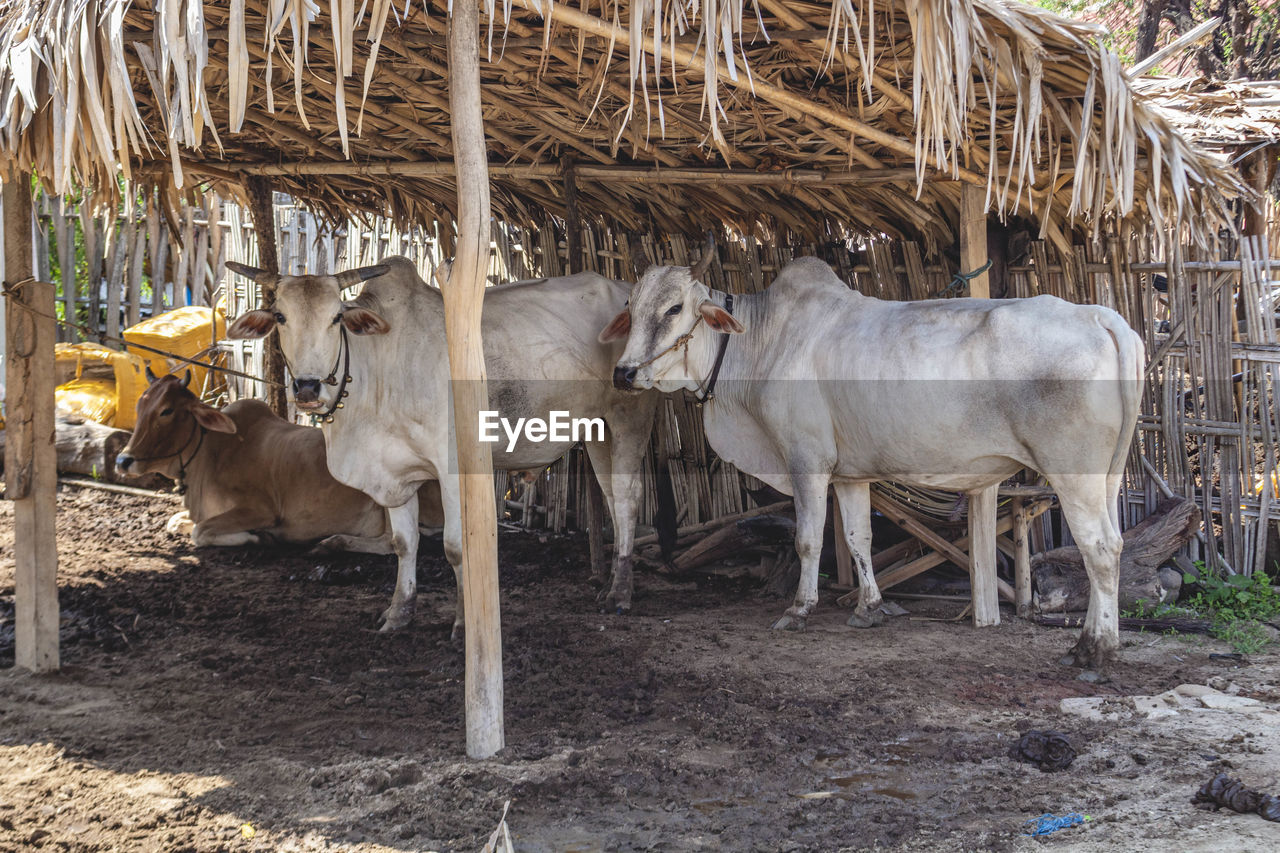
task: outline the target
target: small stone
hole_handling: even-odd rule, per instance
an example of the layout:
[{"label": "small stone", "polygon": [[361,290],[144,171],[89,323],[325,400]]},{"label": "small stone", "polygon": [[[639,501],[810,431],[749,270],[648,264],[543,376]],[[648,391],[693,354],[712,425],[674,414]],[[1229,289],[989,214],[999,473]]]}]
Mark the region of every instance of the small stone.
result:
[{"label": "small stone", "polygon": [[1209,694],[1199,698],[1203,706],[1210,709],[1234,711],[1258,707],[1262,705],[1258,700],[1240,696],[1219,694]]},{"label": "small stone", "polygon": [[1094,721],[1101,721],[1105,718],[1099,708],[1105,700],[1101,697],[1069,697],[1061,700],[1059,707],[1061,713],[1084,717]]},{"label": "small stone", "polygon": [[1205,695],[1217,693],[1218,691],[1205,685],[1193,684],[1183,684],[1174,688],[1172,692],[1178,695],[1189,698],[1198,698]]},{"label": "small stone", "polygon": [[1135,763],[1141,766],[1147,765],[1149,760],[1145,754],[1134,752],[1131,756]]}]

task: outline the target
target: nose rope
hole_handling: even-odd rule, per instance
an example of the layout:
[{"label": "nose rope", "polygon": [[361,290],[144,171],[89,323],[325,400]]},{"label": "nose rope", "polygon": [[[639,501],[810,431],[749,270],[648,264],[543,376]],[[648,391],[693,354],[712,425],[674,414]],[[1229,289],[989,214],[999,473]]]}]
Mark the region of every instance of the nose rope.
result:
[{"label": "nose rope", "polygon": [[[144,457],[131,456],[134,462],[153,461],[177,457],[179,464],[179,474],[176,480],[174,492],[179,495],[183,495],[187,492],[185,473],[187,468],[194,460],[201,448],[207,431],[193,416],[192,421],[192,429],[183,445],[175,452],[166,454]],[[184,462],[181,455],[190,447],[193,441],[196,441],[196,445],[190,456]]]},{"label": "nose rope", "polygon": [[[347,329],[339,322],[340,344],[339,353],[329,374],[322,382],[327,385],[337,385],[338,389],[334,401],[324,413],[312,414],[313,422],[333,423],[335,411],[344,407],[343,399],[348,396],[347,385],[351,382],[352,378],[349,372],[350,360],[350,348]],[[337,372],[339,361],[342,365],[342,379],[338,381]]]},{"label": "nose rope", "polygon": [[668,347],[659,352],[652,357],[635,365],[636,369],[647,366],[669,353],[679,348],[683,348],[685,356],[687,360],[687,348],[692,338],[697,327],[703,321],[703,317],[700,313],[698,318],[688,332],[680,336]]}]

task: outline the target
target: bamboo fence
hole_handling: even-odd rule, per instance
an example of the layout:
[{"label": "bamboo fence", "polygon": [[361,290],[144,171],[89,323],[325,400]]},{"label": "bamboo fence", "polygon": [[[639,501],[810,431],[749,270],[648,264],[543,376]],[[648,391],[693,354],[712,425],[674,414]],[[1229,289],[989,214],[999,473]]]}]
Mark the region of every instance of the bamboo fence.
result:
[{"label": "bamboo fence", "polygon": [[[1280,463],[1280,416],[1275,398],[1280,346],[1276,315],[1280,284],[1277,236],[1160,256],[1161,240],[1127,233],[1060,253],[1046,241],[1027,241],[1005,265],[1006,296],[1055,295],[1070,301],[1114,307],[1145,339],[1149,362],[1138,436],[1130,462],[1121,513],[1126,527],[1146,516],[1170,492],[1199,503],[1208,522],[1195,558],[1213,554],[1233,570],[1251,572],[1280,557],[1275,515],[1280,486],[1260,488]],[[255,263],[258,251],[248,211],[211,193],[170,223],[155,214],[155,198],[142,197],[112,220],[88,216],[74,205],[44,195],[37,199],[36,253],[39,276],[59,281],[58,310],[110,335],[146,316],[177,306],[222,304],[232,317],[258,304],[257,285],[225,272],[227,259]],[[707,283],[734,294],[760,291],[793,256],[816,255],[829,262],[845,282],[867,295],[907,301],[947,294],[956,268],[927,258],[920,243],[834,238],[823,243],[766,244],[744,237],[721,242]],[[681,526],[699,524],[754,508],[753,491],[762,485],[715,456],[705,441],[700,410],[689,398],[665,398],[646,462],[641,522],[650,524],[656,509],[655,471],[661,464],[671,473]],[[451,236],[421,229],[400,230],[389,219],[350,219],[334,229],[282,195],[273,208],[281,269],[288,274],[321,273],[375,262],[392,253],[409,257],[429,282],[446,253]],[[527,508],[522,525],[556,532],[581,527],[589,466],[577,448],[529,484],[499,473],[499,511],[505,495]],[[629,281],[651,263],[690,264],[701,250],[701,241],[633,235],[595,223],[583,226],[581,268]],[[537,228],[494,224],[489,278],[494,282],[565,274],[569,268],[563,223],[552,222]],[[223,341],[229,367],[261,376],[259,342]],[[1033,532],[1037,549],[1070,542],[1069,531],[1047,513]],[[256,395],[258,383],[229,376],[227,398]],[[76,276],[54,276],[53,260]],[[80,339],[74,330],[62,329],[63,340]]]}]

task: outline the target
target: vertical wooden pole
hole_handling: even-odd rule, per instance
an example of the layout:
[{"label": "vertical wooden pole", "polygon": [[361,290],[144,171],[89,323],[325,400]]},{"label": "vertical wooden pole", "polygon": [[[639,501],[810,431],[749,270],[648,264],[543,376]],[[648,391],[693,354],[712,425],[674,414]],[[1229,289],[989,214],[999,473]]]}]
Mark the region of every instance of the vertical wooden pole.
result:
[{"label": "vertical wooden pole", "polygon": [[32,280],[32,205],[30,175],[17,171],[3,185],[6,335],[6,428],[5,469],[7,497],[14,502],[15,606],[15,665],[37,672],[53,671],[59,667],[59,613],[55,527],[56,499],[56,457],[54,441],[54,392],[55,294],[53,285]]},{"label": "vertical wooden pole", "polygon": [[832,511],[834,530],[834,541],[837,566],[837,583],[843,587],[852,587],[854,583],[854,573],[853,562],[844,525],[838,497],[832,495]]},{"label": "vertical wooden pole", "polygon": [[1015,552],[1015,601],[1017,616],[1024,618],[1031,618],[1032,597],[1030,563],[1029,532],[1030,517],[1022,498],[1014,498],[1012,502],[1013,534],[1013,541]]},{"label": "vertical wooden pole", "polygon": [[[960,229],[960,272],[969,273],[982,267],[989,260],[987,242],[987,217],[984,188],[961,182]],[[990,298],[989,272],[984,272],[969,282],[969,295],[976,298]]]},{"label": "vertical wooden pole", "polygon": [[[979,627],[999,624],[999,613],[996,568],[997,484],[970,494],[968,519],[969,523],[973,614],[974,626]],[[960,272],[969,273],[982,267],[988,260],[985,189],[962,182],[960,213]],[[969,296],[976,298],[990,298],[989,275],[985,272],[969,281]]]},{"label": "vertical wooden pole", "polygon": [[1000,621],[996,560],[996,518],[998,483],[986,488],[969,493],[969,519],[970,546],[969,553],[971,569],[973,622],[976,628],[997,625]]},{"label": "vertical wooden pole", "polygon": [[465,689],[467,754],[474,759],[490,757],[504,746],[502,666],[494,482],[492,475],[491,445],[478,441],[479,412],[488,405],[481,323],[490,234],[490,200],[479,69],[479,0],[455,0],[449,27],[449,94],[458,197],[458,244],[451,273],[443,291],[461,496],[464,605],[465,609]]},{"label": "vertical wooden pole", "polygon": [[[258,246],[258,267],[265,271],[278,274],[280,270],[277,251],[272,189],[268,180],[261,176],[251,176],[245,179],[245,185],[250,201],[250,210]],[[284,385],[285,377],[285,362],[275,329],[263,341],[263,375],[269,382],[279,383],[264,385],[264,400],[275,414],[283,418],[288,418],[288,403]],[[263,286],[261,296],[262,305],[272,304],[275,296],[274,286],[268,287]]]},{"label": "vertical wooden pole", "polygon": [[[584,452],[584,458],[590,475],[585,478],[585,519],[588,535],[590,569],[592,578],[607,581],[603,526],[604,522],[604,495],[588,456]],[[584,266],[581,245],[582,225],[578,208],[576,181],[573,158],[566,155],[562,161],[566,210],[566,238],[568,257],[567,271],[571,274],[581,272]]]}]

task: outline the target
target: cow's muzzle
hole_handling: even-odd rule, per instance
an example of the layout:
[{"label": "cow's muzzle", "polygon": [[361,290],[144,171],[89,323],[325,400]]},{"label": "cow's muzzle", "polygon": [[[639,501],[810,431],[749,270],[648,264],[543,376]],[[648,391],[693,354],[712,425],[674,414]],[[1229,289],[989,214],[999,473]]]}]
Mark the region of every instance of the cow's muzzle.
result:
[{"label": "cow's muzzle", "polygon": [[295,379],[292,384],[296,404],[298,408],[304,409],[319,408],[321,404],[321,379]]},{"label": "cow's muzzle", "polygon": [[617,366],[613,372],[613,384],[616,389],[629,391],[634,389],[634,384],[637,373],[637,367],[633,366],[628,367],[624,366]]}]

